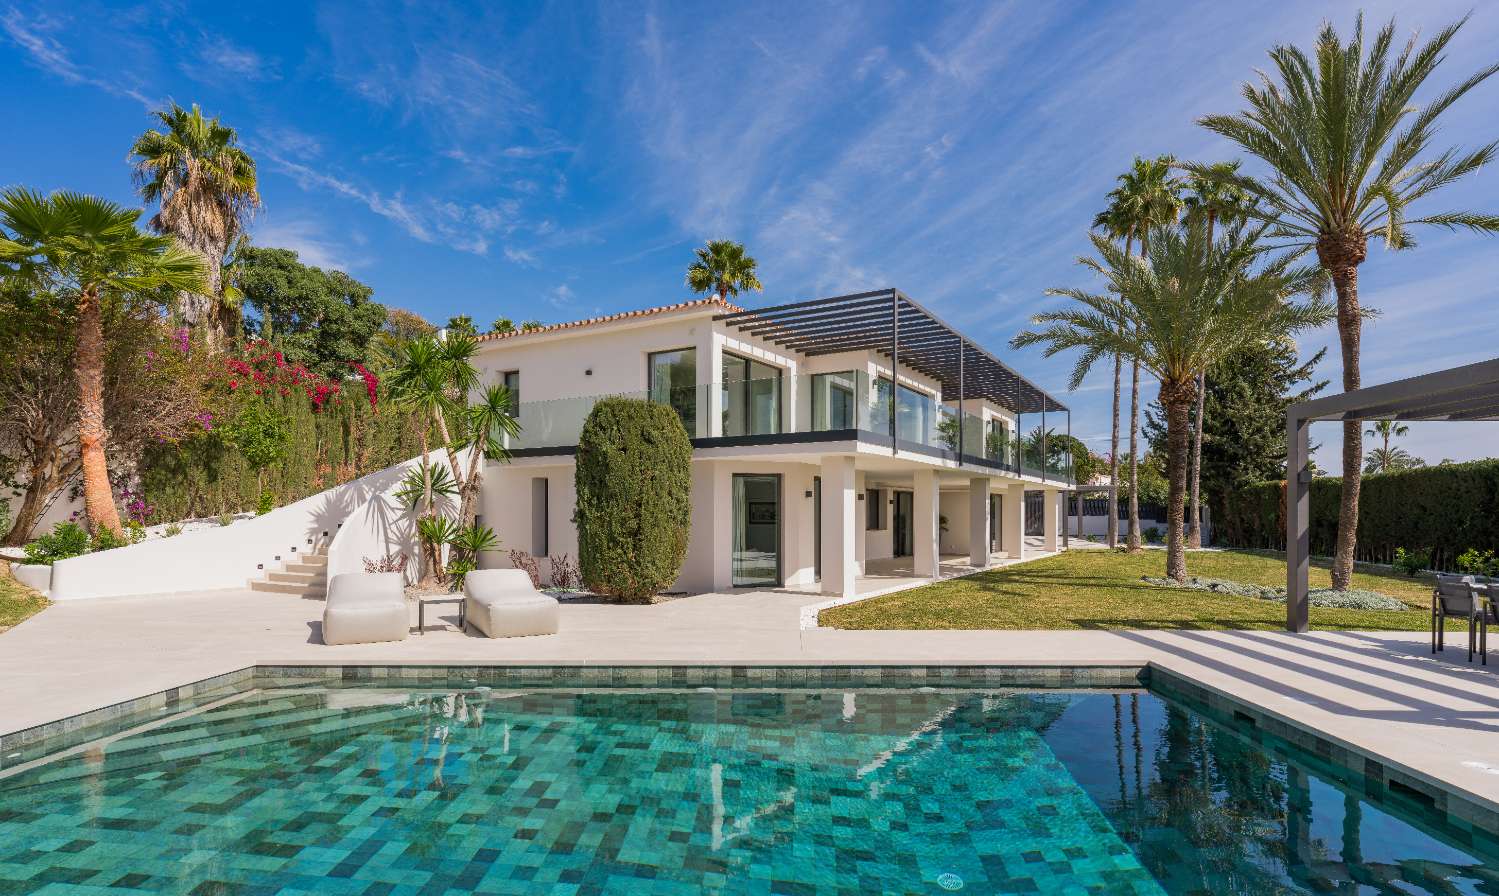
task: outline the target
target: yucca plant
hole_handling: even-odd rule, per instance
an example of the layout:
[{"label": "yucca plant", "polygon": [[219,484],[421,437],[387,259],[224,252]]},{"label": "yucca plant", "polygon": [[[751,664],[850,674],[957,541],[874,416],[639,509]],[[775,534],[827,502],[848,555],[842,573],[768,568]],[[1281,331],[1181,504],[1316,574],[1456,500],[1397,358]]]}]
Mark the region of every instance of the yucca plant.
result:
[{"label": "yucca plant", "polygon": [[452,547],[462,553],[460,558],[476,565],[482,552],[496,550],[501,543],[492,528],[475,525],[471,525],[460,529],[448,543]]},{"label": "yucca plant", "polygon": [[[1192,173],[1243,189],[1255,204],[1249,214],[1274,225],[1268,235],[1298,249],[1312,249],[1335,287],[1345,390],[1360,389],[1360,328],[1366,313],[1359,302],[1358,273],[1372,237],[1394,250],[1414,247],[1410,227],[1423,225],[1485,233],[1499,232],[1499,215],[1457,210],[1412,217],[1407,213],[1416,202],[1480,170],[1495,158],[1499,142],[1490,142],[1470,152],[1451,148],[1429,155],[1439,117],[1461,97],[1499,70],[1499,64],[1490,64],[1419,107],[1412,100],[1445,57],[1450,43],[1467,19],[1442,29],[1423,45],[1413,36],[1397,51],[1392,20],[1366,46],[1361,14],[1346,44],[1332,25],[1325,23],[1310,54],[1285,44],[1269,51],[1278,81],[1263,73],[1260,84],[1245,84],[1242,95],[1250,108],[1235,115],[1207,115],[1198,123],[1235,143],[1269,167],[1269,177],[1258,178],[1201,165],[1185,165]],[[1334,589],[1348,590],[1353,569],[1363,453],[1360,421],[1344,421],[1341,502],[1331,576]]]},{"label": "yucca plant", "polygon": [[437,497],[451,497],[457,494],[457,487],[447,467],[429,462],[424,459],[418,465],[408,469],[394,495],[409,509],[420,509],[424,515],[430,515],[432,506]]},{"label": "yucca plant", "polygon": [[424,561],[425,573],[422,581],[429,582],[437,578],[438,571],[442,569],[441,554],[443,546],[450,544],[459,533],[460,528],[452,519],[441,516],[428,516],[420,518],[416,521],[416,529]]}]

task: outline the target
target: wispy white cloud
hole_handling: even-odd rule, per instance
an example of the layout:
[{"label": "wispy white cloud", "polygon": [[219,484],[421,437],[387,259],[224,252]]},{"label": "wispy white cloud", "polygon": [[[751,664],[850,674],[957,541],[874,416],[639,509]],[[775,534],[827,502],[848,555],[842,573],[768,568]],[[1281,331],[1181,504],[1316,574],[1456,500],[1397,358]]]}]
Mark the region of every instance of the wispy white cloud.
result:
[{"label": "wispy white cloud", "polygon": [[96,76],[75,62],[68,50],[53,34],[63,26],[61,20],[42,14],[29,17],[14,7],[9,7],[0,18],[0,29],[25,51],[33,64],[70,84],[94,87],[114,95],[131,99],[149,110],[160,108],[161,102],[148,96],[140,89],[131,85],[129,75],[118,71],[108,78]]},{"label": "wispy white cloud", "polygon": [[281,221],[269,218],[255,223],[252,230],[252,239],[255,244],[269,247],[286,248],[296,251],[301,263],[327,270],[339,270],[350,274],[369,262],[367,257],[339,244],[328,235],[327,228],[308,219],[296,219]]},{"label": "wispy white cloud", "polygon": [[193,50],[191,60],[180,63],[181,70],[195,79],[212,84],[238,84],[279,80],[281,76],[277,64],[251,49],[237,44],[222,36],[214,35],[204,35]]}]

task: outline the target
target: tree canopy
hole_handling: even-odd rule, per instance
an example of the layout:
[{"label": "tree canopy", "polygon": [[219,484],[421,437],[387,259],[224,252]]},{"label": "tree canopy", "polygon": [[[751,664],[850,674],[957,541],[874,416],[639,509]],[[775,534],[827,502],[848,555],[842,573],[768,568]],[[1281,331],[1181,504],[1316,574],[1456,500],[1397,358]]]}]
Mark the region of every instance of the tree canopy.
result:
[{"label": "tree canopy", "polygon": [[337,378],[349,373],[349,362],[365,360],[372,337],[387,323],[386,307],[372,300],[373,289],[340,271],[326,271],[302,264],[292,249],[248,247],[242,251],[234,273],[237,287],[258,316],[252,322],[252,332],[276,345],[289,362],[302,364],[312,371]]}]

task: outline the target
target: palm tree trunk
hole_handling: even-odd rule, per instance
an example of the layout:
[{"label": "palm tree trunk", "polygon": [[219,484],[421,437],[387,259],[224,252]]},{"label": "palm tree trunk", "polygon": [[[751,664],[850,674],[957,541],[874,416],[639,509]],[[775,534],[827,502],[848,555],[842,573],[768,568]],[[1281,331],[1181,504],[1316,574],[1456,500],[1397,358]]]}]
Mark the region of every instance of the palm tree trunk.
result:
[{"label": "palm tree trunk", "polygon": [[[460,492],[460,524],[467,528],[475,525],[477,517],[477,507],[484,455],[476,440],[470,449],[469,468]],[[474,558],[476,566],[478,558]]]},{"label": "palm tree trunk", "polygon": [[1118,541],[1118,524],[1117,513],[1119,474],[1120,412],[1121,398],[1122,357],[1116,354],[1114,368],[1114,382],[1112,412],[1112,425],[1110,459],[1110,483],[1111,489],[1108,496],[1107,543],[1110,549],[1116,548]]},{"label": "palm tree trunk", "polygon": [[123,530],[113,498],[106,457],[107,435],[104,419],[103,385],[105,348],[99,295],[92,287],[86,287],[80,294],[78,303],[79,329],[75,361],[75,374],[79,390],[79,410],[78,433],[86,512],[92,531],[106,530],[123,538]]},{"label": "palm tree trunk", "polygon": [[452,473],[456,483],[461,491],[465,482],[460,464],[455,450],[452,446],[452,441],[446,420],[440,409],[434,409],[433,413],[435,420]]},{"label": "palm tree trunk", "polygon": [[[1328,235],[1319,238],[1317,249],[1320,263],[1330,274],[1337,296],[1337,320],[1342,357],[1344,392],[1361,388],[1360,356],[1361,316],[1358,297],[1358,265],[1365,257],[1366,243],[1361,233],[1341,239]],[[1350,420],[1343,423],[1342,478],[1338,527],[1331,569],[1332,589],[1342,591],[1350,588],[1355,555],[1363,460],[1362,437],[1362,421]]]},{"label": "palm tree trunk", "polygon": [[1141,551],[1141,533],[1138,498],[1138,470],[1139,464],[1138,437],[1139,373],[1139,360],[1132,360],[1132,385],[1129,442],[1130,455],[1128,525],[1127,547],[1130,552]]},{"label": "palm tree trunk", "polygon": [[1168,454],[1167,461],[1167,473],[1168,477],[1167,576],[1180,583],[1185,582],[1187,575],[1184,538],[1184,507],[1187,489],[1190,431],[1191,384],[1172,384],[1162,383],[1160,397],[1166,413]]},{"label": "palm tree trunk", "polygon": [[1202,507],[1200,491],[1202,444],[1204,425],[1205,399],[1205,372],[1200,372],[1196,379],[1197,397],[1191,451],[1190,492],[1188,548],[1200,549],[1202,545],[1201,511]]}]

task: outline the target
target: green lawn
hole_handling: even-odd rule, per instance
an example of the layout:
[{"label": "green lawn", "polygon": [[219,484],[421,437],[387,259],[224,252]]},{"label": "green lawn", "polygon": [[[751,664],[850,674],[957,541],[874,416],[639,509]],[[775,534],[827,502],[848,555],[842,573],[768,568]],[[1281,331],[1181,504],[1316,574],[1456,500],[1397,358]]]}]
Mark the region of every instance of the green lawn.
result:
[{"label": "green lawn", "polygon": [[[1032,562],[938,583],[821,612],[821,624],[844,629],[1282,629],[1285,616],[1284,604],[1251,598],[1150,586],[1140,577],[1164,575],[1165,552],[1151,549],[1134,555],[1102,550],[1075,550]],[[1310,621],[1313,629],[1372,630],[1429,630],[1430,582],[1424,579],[1356,572],[1354,587],[1382,592],[1412,605],[1412,613],[1311,608]],[[1189,552],[1187,565],[1192,575],[1270,585],[1285,585],[1285,564],[1281,557],[1256,552]],[[1330,586],[1326,565],[1312,570],[1312,588]]]},{"label": "green lawn", "polygon": [[3,632],[25,620],[48,605],[48,601],[38,593],[22,585],[10,575],[9,564],[0,561],[0,632]]}]

